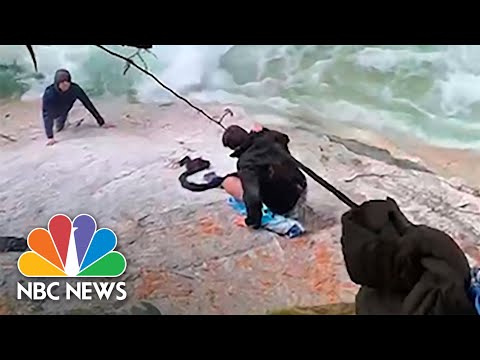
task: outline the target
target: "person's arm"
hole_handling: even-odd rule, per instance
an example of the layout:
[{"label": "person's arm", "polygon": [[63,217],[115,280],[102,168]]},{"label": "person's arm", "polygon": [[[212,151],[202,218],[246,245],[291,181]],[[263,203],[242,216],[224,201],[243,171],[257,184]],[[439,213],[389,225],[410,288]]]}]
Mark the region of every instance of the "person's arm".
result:
[{"label": "person's arm", "polygon": [[76,84],[71,86],[75,86],[75,90],[77,95],[78,100],[82,103],[89,112],[93,115],[97,122],[99,126],[104,126],[105,122],[103,118],[97,110],[91,101],[88,96],[84,91],[79,85]]},{"label": "person's arm", "polygon": [[52,139],[54,138],[53,129],[54,120],[52,112],[53,108],[53,98],[49,90],[47,89],[44,93],[42,99],[42,113],[44,124],[45,132],[48,139]]},{"label": "person's arm", "polygon": [[262,204],[260,196],[260,190],[259,181],[257,176],[255,172],[251,169],[243,169],[238,172],[242,185],[244,193],[243,196],[243,200],[245,203],[247,211],[247,217],[245,220],[245,225],[251,226],[255,229],[259,229],[261,225],[262,213]]}]

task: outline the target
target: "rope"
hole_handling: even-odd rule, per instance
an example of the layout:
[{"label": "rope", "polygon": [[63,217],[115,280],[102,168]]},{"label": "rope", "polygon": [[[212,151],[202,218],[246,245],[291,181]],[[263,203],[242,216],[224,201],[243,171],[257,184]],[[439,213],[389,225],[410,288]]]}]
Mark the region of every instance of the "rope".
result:
[{"label": "rope", "polygon": [[157,77],[147,70],[136,64],[133,60],[115,52],[110,50],[102,45],[95,45],[104,51],[115,57],[119,58],[127,62],[129,65],[134,67],[145,74],[150,77],[162,87],[176,97],[184,102],[204,116],[209,120],[213,122],[221,127],[226,131],[226,128],[221,122],[216,120],[211,116],[205,112],[205,111],[191,103],[189,100],[182,96],[177,93],[157,78]]},{"label": "rope", "polygon": [[302,170],[315,181],[335,196],[342,202],[349,207],[353,209],[359,206],[347,196],[339,190],[325,180],[317,174],[312,170],[296,159],[290,155],[290,158],[295,162],[298,167]]},{"label": "rope", "polygon": [[[226,114],[218,121],[201,109],[193,104],[187,99],[177,93],[162,82],[154,75],[140,66],[136,64],[133,60],[115,52],[101,45],[95,45],[99,48],[113,56],[121,59],[153,79],[162,87],[179,99],[186,103],[188,105],[196,110],[210,121],[212,121],[226,131],[226,127],[221,123]],[[283,155],[289,158],[302,170],[316,182],[322,186],[328,191],[330,192],[346,205],[351,208],[356,208],[359,206],[348,197],[309,168],[296,159],[291,155],[283,151],[282,152]]]}]

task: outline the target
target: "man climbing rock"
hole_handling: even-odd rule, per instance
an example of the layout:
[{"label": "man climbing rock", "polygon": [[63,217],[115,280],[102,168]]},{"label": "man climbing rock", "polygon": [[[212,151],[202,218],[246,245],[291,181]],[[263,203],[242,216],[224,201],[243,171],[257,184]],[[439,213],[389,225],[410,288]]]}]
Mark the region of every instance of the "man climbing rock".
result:
[{"label": "man climbing rock", "polygon": [[76,100],[80,100],[85,107],[94,117],[100,127],[106,128],[113,127],[113,125],[107,125],[104,120],[82,88],[77,84],[72,82],[70,73],[64,69],[59,69],[55,74],[53,84],[47,87],[43,95],[42,108],[42,112],[46,135],[48,139],[47,145],[54,145],[56,142],[53,131],[54,122],[56,122],[56,131],[59,132],[63,130],[69,113],[73,106]]},{"label": "man climbing rock", "polygon": [[390,198],[385,201],[376,200],[367,202],[343,215],[341,244],[348,273],[352,281],[361,286],[356,298],[356,314],[361,315],[376,314],[415,315],[476,315],[475,303],[479,301],[480,293],[474,291],[471,270],[465,255],[452,238],[443,232],[424,225],[414,225],[403,215],[395,201]]}]

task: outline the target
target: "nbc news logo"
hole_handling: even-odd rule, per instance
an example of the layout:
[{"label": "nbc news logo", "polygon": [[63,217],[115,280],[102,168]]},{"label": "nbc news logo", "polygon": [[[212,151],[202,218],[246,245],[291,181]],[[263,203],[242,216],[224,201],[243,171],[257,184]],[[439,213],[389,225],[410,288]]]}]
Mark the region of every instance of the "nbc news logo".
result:
[{"label": "nbc news logo", "polygon": [[[95,220],[89,215],[81,214],[72,221],[66,215],[58,214],[51,218],[48,225],[48,229],[38,228],[31,231],[28,237],[28,244],[30,251],[21,255],[18,261],[18,268],[21,274],[27,277],[66,278],[113,278],[121,276],[126,271],[126,259],[122,254],[114,250],[117,244],[117,237],[112,230],[104,228],[98,230]],[[74,297],[82,300],[92,300],[92,293],[96,293],[100,300],[104,299],[108,300],[116,290],[116,299],[120,301],[126,299],[125,282],[99,282],[81,281],[73,285],[66,283],[65,291],[67,301]],[[55,294],[55,289],[60,286],[60,282],[52,282],[47,285],[42,282],[28,282],[26,287],[17,282],[17,299],[21,300],[23,295],[32,300],[43,300],[47,297],[52,300],[60,300],[60,296]]]}]

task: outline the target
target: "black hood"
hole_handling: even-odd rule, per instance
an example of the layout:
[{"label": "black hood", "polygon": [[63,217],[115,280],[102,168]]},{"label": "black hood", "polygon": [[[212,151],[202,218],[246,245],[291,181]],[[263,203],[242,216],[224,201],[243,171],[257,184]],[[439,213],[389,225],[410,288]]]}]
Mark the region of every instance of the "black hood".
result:
[{"label": "black hood", "polygon": [[54,83],[57,88],[60,83],[66,81],[71,82],[71,75],[69,71],[64,69],[59,69],[61,70],[57,70],[54,77]]},{"label": "black hood", "polygon": [[239,157],[250,147],[251,147],[255,139],[259,137],[264,133],[262,132],[250,132],[249,135],[248,140],[245,141],[242,145],[238,146],[230,156],[230,157],[234,158],[238,158]]}]

